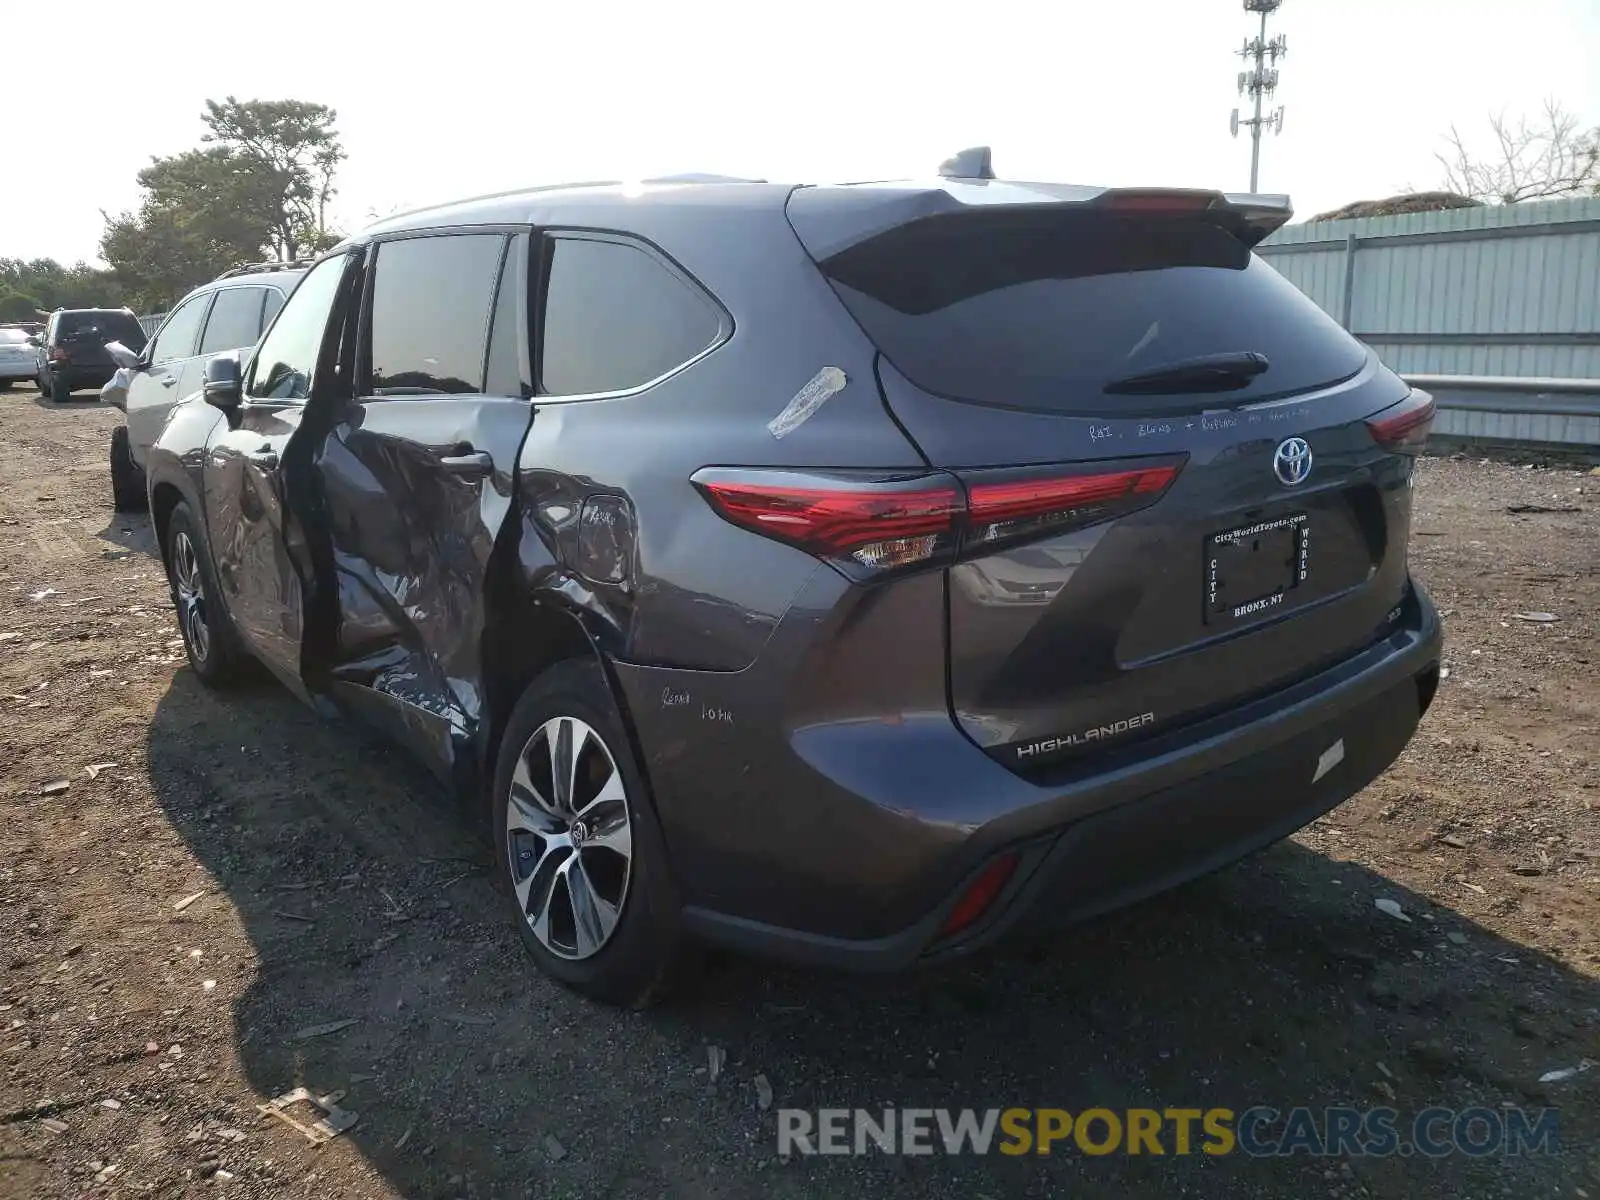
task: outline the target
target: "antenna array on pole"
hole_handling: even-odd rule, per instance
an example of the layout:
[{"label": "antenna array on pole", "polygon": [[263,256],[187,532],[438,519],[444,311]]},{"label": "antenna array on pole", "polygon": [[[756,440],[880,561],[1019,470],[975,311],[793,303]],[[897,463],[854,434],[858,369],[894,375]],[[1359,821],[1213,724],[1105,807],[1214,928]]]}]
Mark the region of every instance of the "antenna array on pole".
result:
[{"label": "antenna array on pole", "polygon": [[1275,134],[1282,131],[1284,108],[1280,104],[1272,114],[1263,115],[1263,99],[1273,96],[1279,81],[1278,61],[1286,56],[1286,38],[1280,34],[1268,41],[1266,34],[1267,18],[1281,7],[1283,0],[1242,0],[1245,11],[1261,15],[1258,36],[1246,40],[1238,53],[1249,69],[1239,72],[1237,81],[1240,95],[1252,98],[1254,117],[1241,118],[1239,109],[1234,109],[1230,121],[1231,134],[1236,137],[1241,127],[1249,128],[1252,142],[1250,192],[1258,191],[1261,136],[1264,128],[1271,128]]}]

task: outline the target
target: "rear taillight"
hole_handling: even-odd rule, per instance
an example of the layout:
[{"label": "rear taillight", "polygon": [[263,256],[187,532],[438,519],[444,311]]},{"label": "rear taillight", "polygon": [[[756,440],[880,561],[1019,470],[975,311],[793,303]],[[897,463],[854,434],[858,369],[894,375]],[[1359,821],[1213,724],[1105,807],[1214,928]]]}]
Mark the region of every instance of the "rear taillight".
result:
[{"label": "rear taillight", "polygon": [[958,556],[986,553],[1017,540],[1067,532],[1132,513],[1155,502],[1171,486],[1183,463],[1179,460],[1128,465],[1125,461],[1096,469],[1088,467],[969,472],[960,478],[940,471],[912,477],[709,467],[693,475],[694,484],[723,518],[736,525],[795,546],[835,564],[851,578],[863,580],[901,569],[955,561]]},{"label": "rear taillight", "polygon": [[692,479],[719,514],[731,523],[800,548],[840,565],[855,577],[916,565],[951,554],[962,500],[954,479],[944,475],[889,478],[830,473],[705,469]]},{"label": "rear taillight", "polygon": [[1427,440],[1436,414],[1436,404],[1432,394],[1414,388],[1405,399],[1367,419],[1366,424],[1375,441],[1388,449],[1411,453],[1420,452]]},{"label": "rear taillight", "polygon": [[68,352],[65,348],[57,346],[50,351],[49,357],[51,361],[59,363],[66,363],[70,362],[70,357]]},{"label": "rear taillight", "polygon": [[1161,463],[1133,468],[1062,476],[1058,473],[1039,474],[1023,478],[989,479],[975,476],[968,479],[968,522],[962,546],[971,549],[987,549],[1000,542],[1083,527],[1129,513],[1154,502],[1168,488],[1178,473],[1180,463]]}]

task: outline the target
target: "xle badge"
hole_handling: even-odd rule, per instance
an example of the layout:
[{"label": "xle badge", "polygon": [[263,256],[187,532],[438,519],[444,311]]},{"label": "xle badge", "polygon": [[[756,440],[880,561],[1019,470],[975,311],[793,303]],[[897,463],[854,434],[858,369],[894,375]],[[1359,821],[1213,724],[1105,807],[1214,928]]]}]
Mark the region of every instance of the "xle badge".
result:
[{"label": "xle badge", "polygon": [[1316,783],[1344,759],[1345,753],[1342,737],[1319,756],[1312,782]]}]

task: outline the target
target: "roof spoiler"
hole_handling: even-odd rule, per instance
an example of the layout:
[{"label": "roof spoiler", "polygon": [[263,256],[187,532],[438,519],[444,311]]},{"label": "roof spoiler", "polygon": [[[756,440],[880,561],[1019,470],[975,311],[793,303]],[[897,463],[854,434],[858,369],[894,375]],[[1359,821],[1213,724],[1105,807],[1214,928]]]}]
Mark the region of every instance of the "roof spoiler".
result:
[{"label": "roof spoiler", "polygon": [[1093,206],[1119,212],[1157,216],[1194,216],[1212,220],[1226,228],[1246,246],[1254,247],[1291,219],[1293,208],[1288,196],[1245,193],[1222,193],[1208,190],[1113,188],[1103,192],[1091,202]]}]

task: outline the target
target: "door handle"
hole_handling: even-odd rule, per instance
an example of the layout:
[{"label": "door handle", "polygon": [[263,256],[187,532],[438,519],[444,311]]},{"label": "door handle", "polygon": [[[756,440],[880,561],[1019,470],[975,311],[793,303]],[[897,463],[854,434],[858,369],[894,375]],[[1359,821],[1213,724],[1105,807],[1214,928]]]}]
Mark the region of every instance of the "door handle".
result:
[{"label": "door handle", "polygon": [[160,385],[167,388],[174,387],[177,381],[175,376],[167,375],[159,378]]},{"label": "door handle", "polygon": [[473,451],[469,449],[466,453],[440,456],[438,460],[441,466],[453,473],[470,476],[479,476],[489,474],[493,469],[493,458],[487,451]]},{"label": "door handle", "polygon": [[278,466],[279,458],[276,452],[269,447],[264,447],[257,451],[248,453],[244,456],[251,464],[266,470],[273,470]]}]

